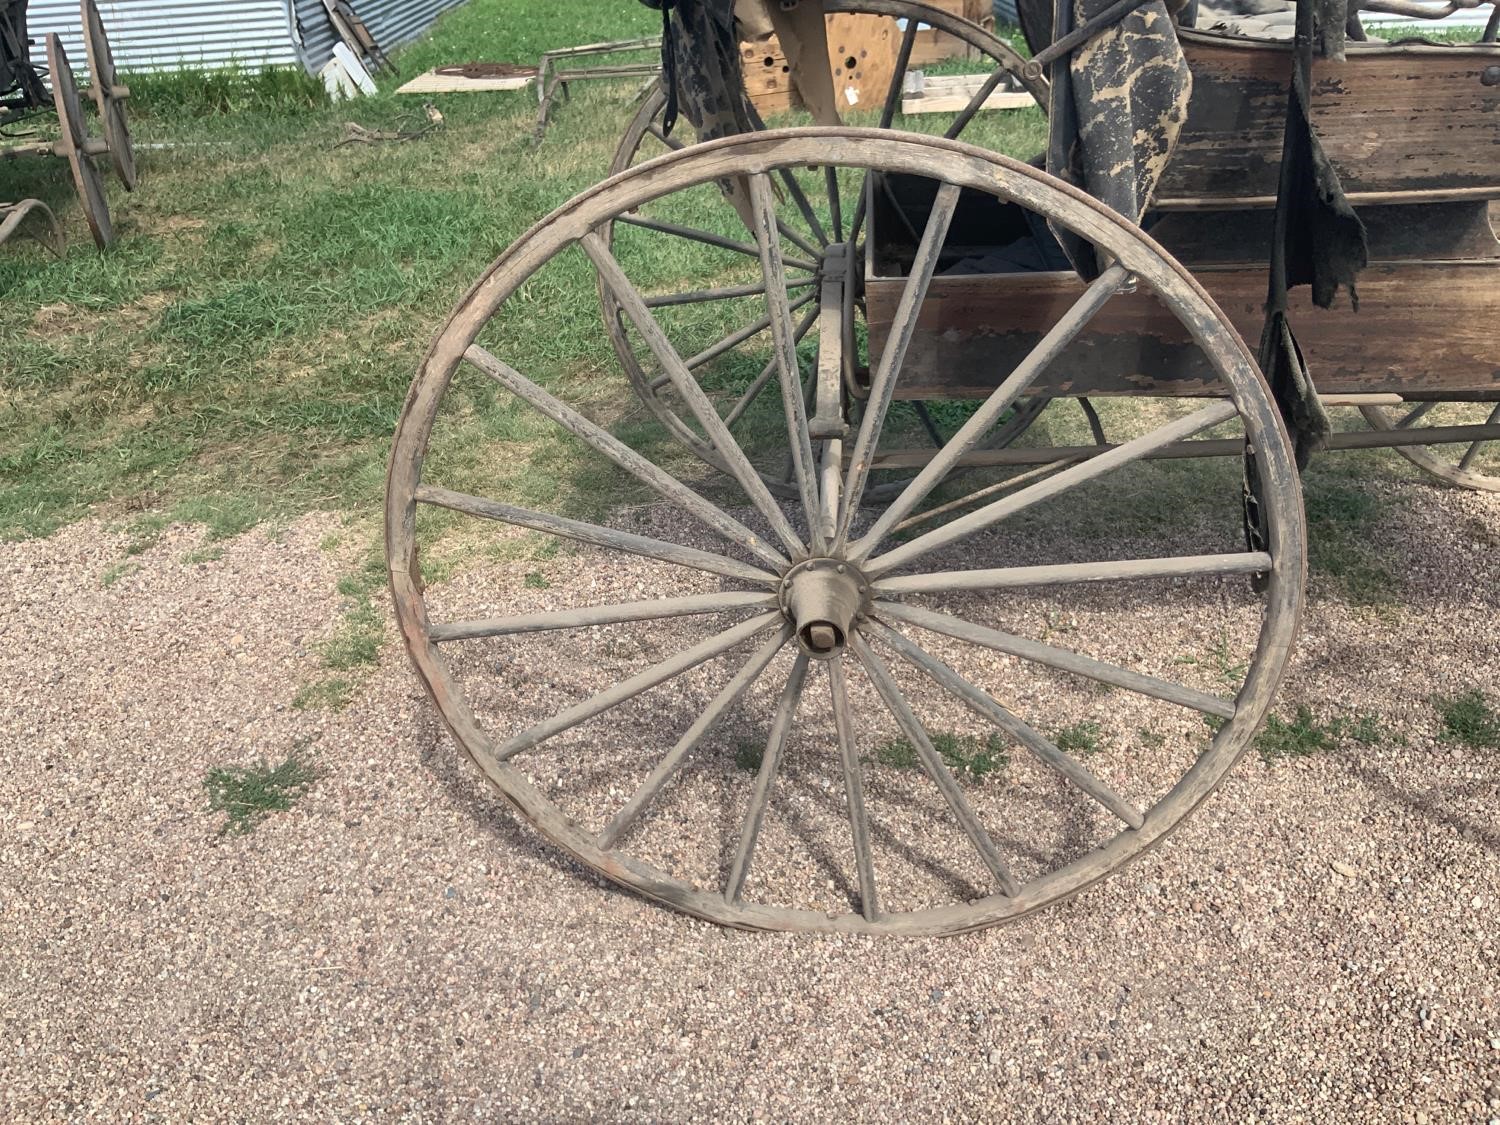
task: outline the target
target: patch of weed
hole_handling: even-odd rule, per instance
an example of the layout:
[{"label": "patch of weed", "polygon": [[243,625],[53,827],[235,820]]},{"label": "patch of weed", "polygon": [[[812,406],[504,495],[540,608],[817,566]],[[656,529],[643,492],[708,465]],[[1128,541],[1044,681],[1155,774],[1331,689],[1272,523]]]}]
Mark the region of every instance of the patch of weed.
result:
[{"label": "patch of weed", "polygon": [[1474,689],[1453,697],[1437,697],[1432,701],[1442,721],[1441,738],[1445,741],[1458,742],[1473,748],[1500,748],[1500,718],[1480,690]]},{"label": "patch of weed", "polygon": [[1068,754],[1087,756],[1099,752],[1102,729],[1099,723],[1094,721],[1083,721],[1061,729],[1055,733],[1054,741],[1058,748]]},{"label": "patch of weed", "polygon": [[1255,746],[1267,764],[1279,759],[1311,756],[1325,751],[1337,749],[1351,741],[1365,747],[1376,745],[1391,738],[1383,729],[1376,715],[1366,712],[1351,717],[1338,716],[1326,721],[1320,720],[1308,706],[1304,704],[1298,706],[1294,716],[1289,722],[1271,714],[1256,739]]},{"label": "patch of weed", "polygon": [[293,709],[308,710],[320,708],[327,708],[331,710],[340,710],[347,706],[352,699],[353,685],[349,680],[341,677],[333,677],[300,686],[294,696],[292,702]]},{"label": "patch of weed", "polygon": [[[947,766],[956,773],[974,782],[1009,766],[1009,756],[999,735],[993,733],[984,738],[932,730],[929,735],[934,748]],[[895,739],[877,746],[874,756],[877,762],[898,769],[920,768],[921,760],[915,747],[905,739]]]},{"label": "patch of weed", "polygon": [[134,573],[140,569],[139,564],[129,559],[124,559],[113,564],[105,570],[100,580],[102,588],[108,589],[124,578]]},{"label": "patch of weed", "polygon": [[551,584],[547,577],[538,571],[531,571],[526,573],[524,580],[525,587],[533,589],[546,589],[550,588]]},{"label": "patch of weed", "polygon": [[181,560],[183,564],[188,565],[213,562],[221,559],[225,552],[223,547],[215,546],[203,546],[185,554]]},{"label": "patch of weed", "polygon": [[216,767],[209,770],[204,782],[208,795],[210,811],[226,813],[226,820],[219,830],[220,835],[246,833],[253,830],[269,813],[288,810],[317,779],[318,773],[299,756],[299,750],[295,750],[284,761],[273,767],[264,762],[252,767]]}]

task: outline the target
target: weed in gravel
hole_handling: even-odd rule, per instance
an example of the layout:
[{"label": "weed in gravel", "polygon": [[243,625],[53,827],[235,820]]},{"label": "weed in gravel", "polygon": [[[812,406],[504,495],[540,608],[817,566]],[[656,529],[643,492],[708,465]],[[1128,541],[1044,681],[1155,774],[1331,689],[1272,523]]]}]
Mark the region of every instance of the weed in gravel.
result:
[{"label": "weed in gravel", "polygon": [[253,767],[215,767],[208,772],[204,783],[208,793],[210,812],[225,812],[227,818],[218,833],[236,835],[250,832],[271,812],[286,811],[302,796],[318,777],[317,772],[299,757],[299,751],[295,751],[274,768],[263,762]]},{"label": "weed in gravel", "polygon": [[102,588],[108,589],[124,578],[140,569],[138,563],[128,559],[123,559],[113,564],[105,570],[100,580]]},{"label": "weed in gravel", "polygon": [[224,555],[224,548],[216,546],[205,546],[186,553],[181,560],[184,565],[189,565],[219,561]]},{"label": "weed in gravel", "polygon": [[1086,756],[1099,752],[1102,729],[1099,723],[1094,721],[1083,721],[1061,729],[1055,732],[1054,740],[1057,747],[1066,753]]},{"label": "weed in gravel", "polygon": [[531,571],[526,573],[524,580],[525,587],[533,589],[548,589],[551,585],[550,581],[540,571]]},{"label": "weed in gravel", "polygon": [[376,591],[383,587],[385,577],[384,560],[378,549],[372,547],[359,570],[340,579],[337,591],[347,600],[343,619],[334,634],[322,645],[323,666],[338,672],[375,664],[384,632],[384,624],[374,598]]},{"label": "weed in gravel", "polygon": [[743,771],[754,773],[759,771],[763,760],[764,748],[760,744],[748,742],[742,742],[737,745],[734,760],[736,766]]},{"label": "weed in gravel", "polygon": [[292,700],[293,709],[306,710],[320,708],[327,708],[331,710],[340,710],[348,705],[353,696],[353,684],[347,679],[340,677],[327,678],[299,687]]},{"label": "weed in gravel", "polygon": [[1441,737],[1444,741],[1458,742],[1473,748],[1500,748],[1500,719],[1481,691],[1475,689],[1453,697],[1435,697],[1432,702],[1442,721]]},{"label": "weed in gravel", "polygon": [[1286,721],[1274,715],[1269,716],[1255,743],[1263,759],[1269,763],[1278,759],[1310,756],[1320,752],[1336,749],[1350,741],[1366,748],[1395,738],[1382,728],[1377,715],[1365,711],[1352,717],[1337,716],[1324,723],[1305,705],[1299,705],[1292,721]]},{"label": "weed in gravel", "polygon": [[[961,776],[977,781],[1008,766],[1009,756],[999,735],[992,734],[983,739],[972,735],[960,735],[949,732],[933,731],[928,733],[934,748],[947,766]],[[921,760],[914,746],[905,739],[895,739],[877,746],[875,753],[876,762],[898,769],[914,769],[920,766]]]}]

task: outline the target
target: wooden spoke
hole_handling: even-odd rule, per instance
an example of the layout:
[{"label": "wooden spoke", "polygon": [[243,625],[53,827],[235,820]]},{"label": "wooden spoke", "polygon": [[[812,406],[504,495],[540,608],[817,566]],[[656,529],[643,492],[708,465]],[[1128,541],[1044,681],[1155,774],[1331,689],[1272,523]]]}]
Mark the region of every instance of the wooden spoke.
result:
[{"label": "wooden spoke", "polygon": [[740,592],[734,591],[586,607],[572,609],[432,625],[428,634],[435,643],[506,636],[537,632],[578,629],[611,624],[720,613],[754,608],[773,609],[777,604],[775,595],[764,592]]},{"label": "wooden spoke", "polygon": [[1223,554],[954,571],[943,571],[881,579],[874,584],[875,595],[884,597],[963,590],[981,590],[1145,579],[1205,576],[1247,575],[1268,572],[1273,566],[1271,556],[1262,551]]},{"label": "wooden spoke", "polygon": [[1005,633],[946,614],[915,606],[878,600],[872,612],[883,622],[900,621],[951,637],[1198,711],[1227,719],[1236,715],[1236,703],[1185,686],[1133,671],[1062,648]]},{"label": "wooden spoke", "polygon": [[1435,400],[1421,403],[1401,418],[1396,424],[1395,428],[1404,429],[1413,425],[1438,405],[1438,401]]},{"label": "wooden spoke", "polygon": [[472,345],[465,351],[465,358],[492,379],[582,440],[662,496],[692,514],[727,539],[744,547],[770,566],[781,569],[788,565],[788,560],[765,543],[763,538],[619,440],[523,376],[478,345]]},{"label": "wooden spoke", "polygon": [[830,219],[833,230],[833,242],[843,242],[842,211],[842,202],[840,196],[840,186],[836,168],[832,165],[827,165],[824,169],[826,189],[829,201]]},{"label": "wooden spoke", "polygon": [[956,185],[944,183],[938,191],[890,328],[889,337],[872,379],[871,388],[853,450],[844,489],[837,542],[842,545],[865,490],[871,463],[895,389],[895,383],[916,329],[917,318],[938,260],[960,193]]},{"label": "wooden spoke", "polygon": [[678,151],[685,147],[685,142],[666,133],[661,126],[654,122],[647,126],[647,132],[671,151]]},{"label": "wooden spoke", "polygon": [[890,128],[902,95],[905,77],[908,72],[917,34],[921,26],[920,21],[908,18],[894,66],[894,71],[886,92],[878,127],[882,129]]},{"label": "wooden spoke", "polygon": [[736,560],[708,552],[548,513],[540,512],[429,485],[416,488],[415,499],[419,502],[446,508],[473,516],[528,528],[604,548],[621,551],[729,577],[773,586],[780,582],[777,576]]},{"label": "wooden spoke", "polygon": [[1007,70],[1003,65],[996,68],[970,99],[964,108],[950,125],[944,136],[950,140],[957,139],[978,111],[1007,74]]},{"label": "wooden spoke", "polygon": [[[924,554],[959,541],[1025,508],[1069,490],[1146,456],[1154,450],[1185,438],[1235,417],[1238,410],[1233,402],[1224,400],[1048,477],[1016,493],[1003,497],[920,536],[871,561],[865,570],[872,579],[904,565]],[[862,562],[878,541],[873,530],[850,550],[851,559]]]},{"label": "wooden spoke", "polygon": [[688,406],[737,481],[795,559],[805,553],[805,546],[799,539],[762,479],[666,336],[608,248],[598,234],[591,233],[582,238],[582,246],[594,264],[602,282],[629,317],[669,376],[676,392]]},{"label": "wooden spoke", "polygon": [[926,771],[937,786],[958,823],[1005,894],[1014,898],[1019,892],[1019,888],[1003,858],[966,799],[959,785],[933,746],[922,724],[915,716],[891,673],[859,635],[850,637],[851,646],[886,705],[896,719],[908,741],[913,745]]},{"label": "wooden spoke", "polygon": [[784,618],[778,611],[756,616],[671,657],[516,735],[495,750],[495,759],[503,762],[652,688],[728,651],[772,627]]},{"label": "wooden spoke", "polygon": [[[692,291],[679,294],[671,294],[645,298],[647,308],[667,307],[762,295],[766,292],[765,284],[760,284]],[[811,277],[787,278],[784,289],[788,291],[807,287],[816,284],[816,279]]]},{"label": "wooden spoke", "polygon": [[874,623],[871,632],[911,663],[920,669],[1022,745],[1047,766],[1060,774],[1134,830],[1144,825],[1144,815],[1085,767],[952,668],[929,654],[895,630]]},{"label": "wooden spoke", "polygon": [[1117,265],[1103,272],[1033,349],[878,517],[871,529],[852,549],[852,558],[866,558],[900,521],[910,514],[995,425],[1016,400],[1069,345],[1128,278],[1128,272]]},{"label": "wooden spoke", "polygon": [[[790,452],[796,480],[811,533],[813,551],[820,554],[826,550],[826,541],[819,513],[817,465],[812,448],[804,399],[805,390],[802,379],[794,328],[785,290],[775,283],[769,283],[767,303],[780,378]],[[765,174],[756,174],[749,178],[749,191],[763,273],[769,282],[784,275],[779,243],[774,229],[775,201],[770,180]]]},{"label": "wooden spoke", "polygon": [[801,696],[809,661],[807,654],[798,653],[773,719],[760,766],[743,823],[739,841],[724,891],[725,902],[732,904],[738,902],[751,866],[770,795]]},{"label": "wooden spoke", "polygon": [[[1468,448],[1458,463],[1459,469],[1465,471],[1469,470],[1480,451],[1486,443],[1485,438],[1473,442]],[[1497,405],[1488,416],[1485,425],[1493,426],[1500,422],[1500,405]]]},{"label": "wooden spoke", "polygon": [[780,226],[782,234],[805,251],[816,256],[820,253],[820,247],[825,247],[830,243],[820,221],[807,196],[790,169],[780,169],[779,176],[796,207],[811,231],[818,246],[812,246],[784,225]]},{"label": "wooden spoke", "polygon": [[[703,230],[650,219],[631,213],[625,213],[614,217],[612,221],[675,236],[738,253],[758,259],[759,252],[756,246]],[[817,264],[811,260],[789,257],[784,259],[788,265],[811,272],[817,272]]]},{"label": "wooden spoke", "polygon": [[833,713],[837,736],[860,893],[862,916],[871,922],[879,916],[879,909],[872,855],[868,817],[864,801],[861,767],[853,734],[853,720],[848,700],[843,655],[828,663]]},{"label": "wooden spoke", "polygon": [[[750,325],[739,329],[683,362],[688,371],[694,371],[769,328],[772,322],[768,314]],[[805,294],[789,304],[791,311],[800,310],[816,298],[816,294]],[[652,380],[650,385],[654,391],[672,383],[670,374],[664,374]]]},{"label": "wooden spoke", "polygon": [[698,717],[604,828],[596,841],[599,848],[610,849],[634,823],[708,733],[714,729],[729,710],[762,673],[791,636],[791,625],[786,625],[759,649]]},{"label": "wooden spoke", "polygon": [[[774,356],[766,365],[725,416],[725,424],[732,427],[758,397],[764,387],[779,370],[780,360]],[[794,340],[799,344],[817,320],[819,310],[815,309],[806,315],[798,325],[794,334]]]}]

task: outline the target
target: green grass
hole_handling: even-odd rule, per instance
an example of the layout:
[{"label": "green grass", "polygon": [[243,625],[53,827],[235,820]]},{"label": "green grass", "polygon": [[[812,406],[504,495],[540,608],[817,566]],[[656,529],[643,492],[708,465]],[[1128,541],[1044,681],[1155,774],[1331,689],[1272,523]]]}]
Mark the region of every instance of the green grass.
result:
[{"label": "green grass", "polygon": [[219,831],[220,835],[244,834],[252,830],[271,813],[289,810],[317,779],[318,773],[295,751],[274,768],[265,762],[252,767],[216,767],[208,771],[204,784],[207,791],[210,812],[223,812],[227,817]]},{"label": "green grass", "polygon": [[[977,782],[994,773],[1004,770],[1010,762],[1002,738],[993,733],[984,738],[941,731],[929,731],[929,738],[944,763],[959,776]],[[921,760],[915,747],[907,740],[898,738],[878,745],[875,751],[875,762],[897,769],[916,769],[921,767]]]},{"label": "green grass", "polygon": [[1381,526],[1383,518],[1380,502],[1373,493],[1337,479],[1328,472],[1305,478],[1304,498],[1308,524],[1309,567],[1313,575],[1327,580],[1345,599],[1359,606],[1386,607],[1395,603],[1402,592],[1401,581],[1386,563]]},{"label": "green grass", "polygon": [[1456,742],[1474,748],[1500,748],[1500,717],[1483,692],[1474,689],[1455,696],[1434,698],[1433,704],[1442,722],[1441,738],[1445,741]]}]

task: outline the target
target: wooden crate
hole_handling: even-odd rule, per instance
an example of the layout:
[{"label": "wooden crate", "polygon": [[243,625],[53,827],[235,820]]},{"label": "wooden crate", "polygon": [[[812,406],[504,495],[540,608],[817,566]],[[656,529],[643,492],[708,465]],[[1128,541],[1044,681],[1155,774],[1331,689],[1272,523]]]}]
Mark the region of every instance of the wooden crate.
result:
[{"label": "wooden crate", "polygon": [[[829,61],[840,111],[879,109],[892,78],[901,35],[895,21],[887,17],[866,15],[836,15],[827,17]],[[741,44],[741,61],[745,86],[752,104],[763,117],[785,112],[800,105],[785,56],[774,33]]]},{"label": "wooden crate", "polygon": [[[914,42],[910,65],[915,68],[953,58],[978,58],[978,53],[962,40],[931,28],[926,28],[918,32]],[[928,5],[968,20],[993,33],[994,17],[990,0],[924,0]]]}]

